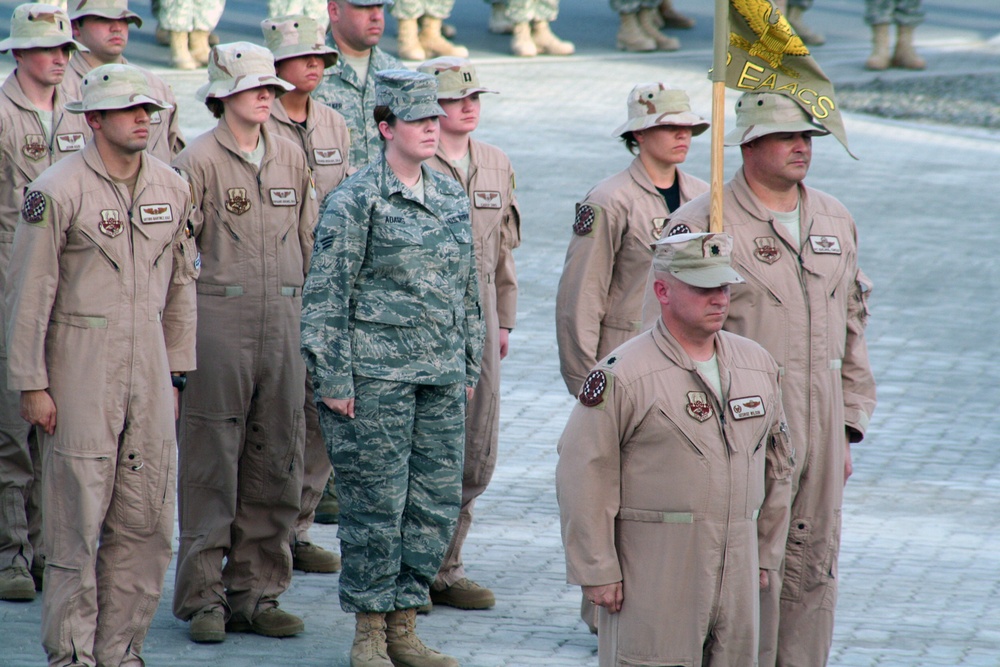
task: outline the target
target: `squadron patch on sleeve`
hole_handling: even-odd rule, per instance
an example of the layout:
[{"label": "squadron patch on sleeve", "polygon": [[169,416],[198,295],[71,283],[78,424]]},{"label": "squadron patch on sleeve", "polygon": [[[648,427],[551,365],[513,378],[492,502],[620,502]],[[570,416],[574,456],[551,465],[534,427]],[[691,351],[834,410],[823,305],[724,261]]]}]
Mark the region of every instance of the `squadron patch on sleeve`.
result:
[{"label": "squadron patch on sleeve", "polygon": [[47,199],[44,194],[38,191],[31,191],[26,195],[22,204],[21,213],[21,217],[26,223],[33,224],[41,224],[45,221],[47,205]]},{"label": "squadron patch on sleeve", "polygon": [[575,220],[573,226],[574,233],[579,236],[587,236],[593,231],[597,218],[599,209],[589,204],[581,204],[577,206]]},{"label": "squadron patch on sleeve", "polygon": [[687,234],[692,232],[689,226],[683,223],[681,223],[672,227],[667,234],[667,236],[672,236],[682,234]]},{"label": "squadron patch on sleeve", "polygon": [[587,407],[594,407],[600,405],[604,400],[604,393],[608,386],[608,379],[605,373],[600,370],[593,370],[585,381],[582,387],[578,398],[583,405]]}]

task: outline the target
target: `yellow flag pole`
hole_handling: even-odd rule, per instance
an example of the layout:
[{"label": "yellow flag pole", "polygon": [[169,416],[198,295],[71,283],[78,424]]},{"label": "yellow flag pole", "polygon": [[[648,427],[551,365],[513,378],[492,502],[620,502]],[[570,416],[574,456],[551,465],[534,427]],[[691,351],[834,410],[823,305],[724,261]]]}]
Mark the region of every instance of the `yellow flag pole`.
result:
[{"label": "yellow flag pole", "polygon": [[716,0],[713,43],[712,95],[710,185],[711,191],[710,226],[709,232],[723,232],[723,195],[724,143],[725,87],[729,37],[729,0]]}]

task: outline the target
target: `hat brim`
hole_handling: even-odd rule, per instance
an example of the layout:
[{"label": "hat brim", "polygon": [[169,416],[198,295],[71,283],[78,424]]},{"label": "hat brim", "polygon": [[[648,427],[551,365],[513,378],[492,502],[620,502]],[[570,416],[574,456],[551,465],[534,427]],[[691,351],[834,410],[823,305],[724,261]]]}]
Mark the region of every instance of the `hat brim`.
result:
[{"label": "hat brim", "polygon": [[462,89],[455,91],[439,91],[437,96],[438,100],[454,100],[463,99],[473,94],[482,93],[499,94],[499,92],[497,91],[481,87]]},{"label": "hat brim", "polygon": [[703,133],[710,127],[710,123],[703,118],[691,112],[682,112],[680,113],[666,113],[654,116],[649,115],[638,118],[631,119],[613,132],[612,136],[620,137],[626,133],[640,131],[659,126],[670,126],[691,127],[693,136],[697,136]]},{"label": "hat brim", "polygon": [[407,122],[411,122],[433,117],[448,116],[440,105],[436,103],[423,103],[409,106],[405,112],[397,112],[390,107],[390,109],[396,117]]},{"label": "hat brim", "polygon": [[142,18],[137,14],[131,11],[127,10],[116,12],[109,9],[96,9],[92,11],[85,11],[75,14],[69,15],[70,20],[74,21],[87,16],[94,16],[114,20],[125,20],[136,25],[137,29],[142,27]]},{"label": "hat brim", "polygon": [[307,48],[291,47],[288,49],[281,49],[272,52],[276,63],[285,60],[298,57],[313,55],[321,57],[324,63],[324,69],[329,68],[336,64],[339,58],[338,52],[326,46],[321,46],[313,48]]},{"label": "hat brim", "polygon": [[766,135],[780,133],[788,133],[809,132],[814,136],[824,136],[830,134],[828,130],[818,123],[804,120],[791,123],[771,124],[757,124],[744,128],[735,128],[724,136],[724,146],[739,146]]},{"label": "hat brim", "polygon": [[730,266],[726,265],[719,265],[695,269],[686,268],[678,270],[669,270],[668,273],[688,285],[701,288],[715,288],[727,285],[746,283],[745,279]]},{"label": "hat brim", "polygon": [[105,99],[90,107],[85,107],[83,101],[75,101],[66,103],[64,107],[67,112],[77,114],[84,113],[88,111],[103,111],[125,109],[133,107],[146,105],[160,111],[172,109],[172,105],[145,95],[116,96]]},{"label": "hat brim", "polygon": [[195,94],[197,100],[204,102],[209,98],[222,99],[244,91],[267,86],[274,87],[278,96],[295,89],[294,85],[274,75],[251,75],[232,80],[209,82],[198,89]]},{"label": "hat brim", "polygon": [[8,38],[0,41],[0,53],[6,53],[10,50],[22,50],[40,48],[52,48],[64,45],[68,45],[70,48],[83,52],[89,52],[89,48],[76,40],[54,36],[49,37],[27,38]]}]

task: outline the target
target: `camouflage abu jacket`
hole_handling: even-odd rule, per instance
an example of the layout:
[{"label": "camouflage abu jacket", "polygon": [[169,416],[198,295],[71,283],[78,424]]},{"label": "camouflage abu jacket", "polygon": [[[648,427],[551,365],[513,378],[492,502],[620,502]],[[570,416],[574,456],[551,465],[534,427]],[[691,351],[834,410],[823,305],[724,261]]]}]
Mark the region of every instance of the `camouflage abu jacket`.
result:
[{"label": "camouflage abu jacket", "polygon": [[353,375],[396,381],[437,385],[463,382],[472,387],[478,381],[484,336],[468,200],[459,183],[426,167],[422,168],[425,204],[421,204],[396,176],[380,152],[376,160],[344,182],[326,198],[315,233],[315,244],[311,268],[303,291],[302,352],[314,382],[317,397],[349,398],[354,395]]}]

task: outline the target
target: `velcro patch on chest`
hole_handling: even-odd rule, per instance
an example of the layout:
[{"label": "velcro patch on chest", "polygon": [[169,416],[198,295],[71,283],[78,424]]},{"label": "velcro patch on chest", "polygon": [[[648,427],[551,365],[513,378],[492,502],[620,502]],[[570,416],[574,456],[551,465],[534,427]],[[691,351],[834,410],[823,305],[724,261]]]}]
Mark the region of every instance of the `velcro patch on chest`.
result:
[{"label": "velcro patch on chest", "polygon": [[271,202],[273,206],[295,206],[298,202],[296,190],[292,188],[271,188],[269,191]]},{"label": "velcro patch on chest", "polygon": [[810,235],[809,240],[810,244],[814,253],[819,254],[831,254],[838,255],[842,254],[841,246],[838,237],[825,235]]},{"label": "velcro patch on chest", "polygon": [[774,264],[780,258],[781,254],[776,241],[773,236],[755,238],[754,243],[755,243],[754,256],[758,260],[768,264]]},{"label": "velcro patch on chest", "polygon": [[101,211],[101,219],[98,225],[101,232],[109,237],[114,238],[121,234],[124,229],[124,224],[120,211],[112,209],[106,209]]},{"label": "velcro patch on chest", "polygon": [[173,221],[171,205],[167,203],[157,204],[143,205],[139,207],[140,217],[140,221],[144,224],[169,223]]},{"label": "velcro patch on chest", "polygon": [[24,156],[35,161],[39,160],[48,154],[48,147],[42,134],[29,134],[25,136],[25,142],[21,149]]},{"label": "velcro patch on chest", "polygon": [[64,152],[75,152],[84,148],[85,144],[85,137],[83,133],[56,134],[56,141],[59,151]]},{"label": "velcro patch on chest", "polygon": [[766,413],[765,406],[762,399],[759,395],[733,399],[729,401],[729,406],[734,420],[741,420],[750,418],[763,417]]},{"label": "velcro patch on chest", "polygon": [[501,193],[498,191],[473,191],[473,204],[475,208],[486,209],[500,209],[502,205]]},{"label": "velcro patch on chest", "polygon": [[700,422],[706,421],[713,416],[713,408],[706,393],[701,391],[689,391],[687,394],[688,402],[686,406],[686,410],[689,415]]},{"label": "velcro patch on chest", "polygon": [[323,149],[315,148],[313,152],[315,162],[319,165],[338,165],[343,163],[343,157],[340,148],[333,148]]},{"label": "velcro patch on chest", "polygon": [[225,206],[226,210],[236,215],[242,215],[251,209],[251,203],[247,196],[247,192],[245,188],[229,188],[227,191],[227,198],[225,202]]}]

